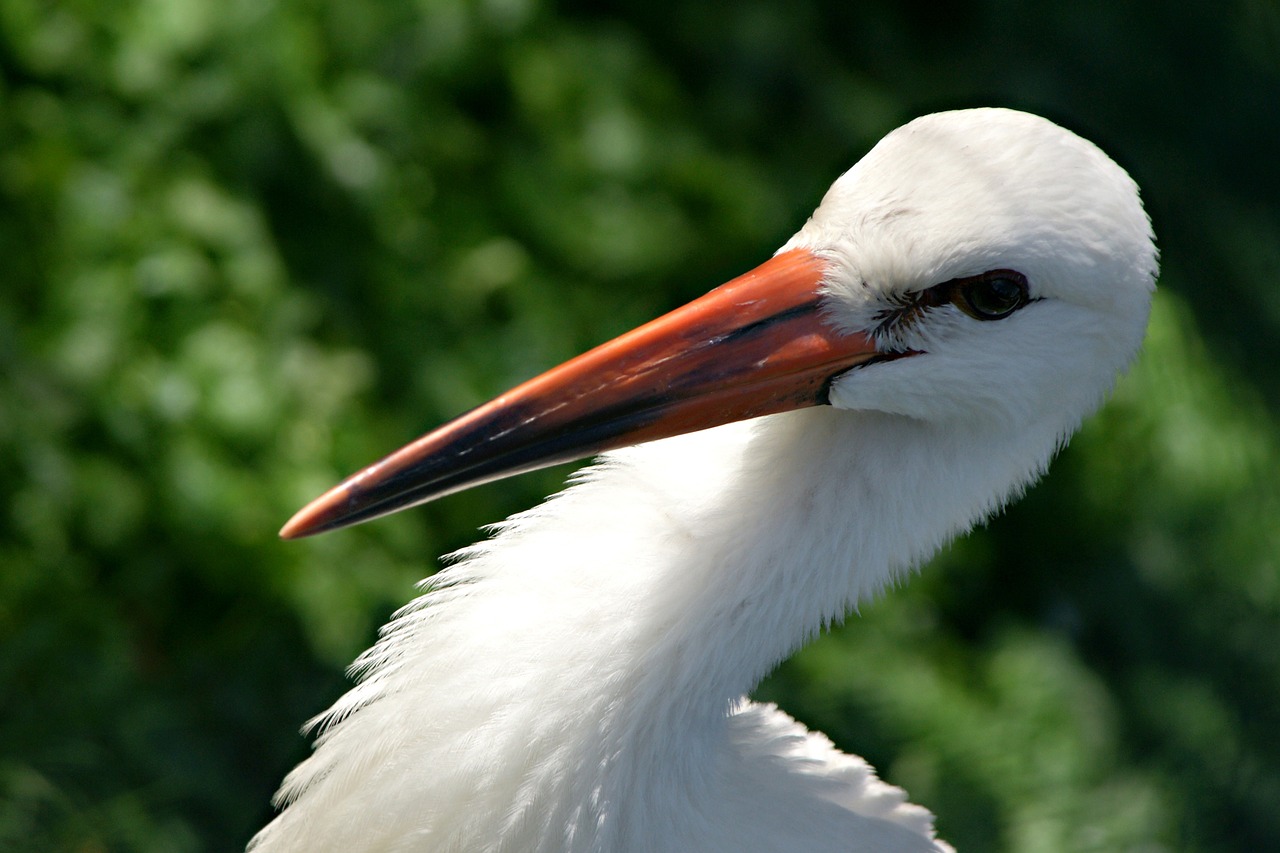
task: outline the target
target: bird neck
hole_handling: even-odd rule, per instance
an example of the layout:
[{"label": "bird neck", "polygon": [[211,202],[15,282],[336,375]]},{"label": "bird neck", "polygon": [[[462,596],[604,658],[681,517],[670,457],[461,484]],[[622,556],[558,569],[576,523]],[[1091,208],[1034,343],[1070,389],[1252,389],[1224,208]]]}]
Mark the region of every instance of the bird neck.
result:
[{"label": "bird neck", "polygon": [[[795,813],[776,800],[776,792],[801,781],[780,754],[804,732],[780,714],[738,703],[770,669],[836,616],[881,589],[990,511],[1039,471],[1062,433],[1045,427],[1034,440],[992,428],[946,429],[900,417],[813,408],[612,453],[563,493],[501,526],[496,536],[463,552],[356,663],[363,680],[314,723],[325,729],[313,757],[289,775],[280,796],[297,800],[263,837],[306,839],[297,849],[354,849],[358,844],[390,846],[400,823],[373,823],[370,814],[417,815],[416,832],[441,850],[478,849],[466,839],[504,838],[485,850],[633,849],[659,829],[681,840],[662,849],[700,849],[693,824],[673,826],[672,814],[704,816],[720,838],[726,826],[737,828],[745,850],[782,817],[823,813],[826,794],[813,792],[812,808]],[[851,797],[884,800],[847,758]],[[843,839],[847,824],[823,824],[828,839]],[[816,746],[806,739],[803,754],[810,768]],[[724,807],[722,823],[699,810]]]},{"label": "bird neck", "polygon": [[781,661],[833,620],[886,586],[995,509],[1038,474],[1057,444],[1058,429],[1029,430],[1023,447],[993,446],[986,429],[946,428],[897,416],[815,408],[656,443],[612,455],[574,488],[530,517],[530,529],[573,519],[572,536],[563,539],[554,584],[545,587],[548,595],[581,595],[584,610],[563,629],[626,696],[622,705],[650,721],[668,714],[701,716],[712,722]]}]

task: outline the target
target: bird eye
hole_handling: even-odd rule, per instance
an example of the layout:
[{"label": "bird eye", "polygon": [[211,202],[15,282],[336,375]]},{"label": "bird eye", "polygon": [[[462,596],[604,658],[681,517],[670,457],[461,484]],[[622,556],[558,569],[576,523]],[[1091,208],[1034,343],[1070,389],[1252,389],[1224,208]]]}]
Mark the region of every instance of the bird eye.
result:
[{"label": "bird eye", "polygon": [[1004,318],[1025,305],[1029,300],[1026,278],[1022,274],[1007,270],[998,270],[963,280],[954,292],[953,301],[961,310],[978,320],[995,320]]}]

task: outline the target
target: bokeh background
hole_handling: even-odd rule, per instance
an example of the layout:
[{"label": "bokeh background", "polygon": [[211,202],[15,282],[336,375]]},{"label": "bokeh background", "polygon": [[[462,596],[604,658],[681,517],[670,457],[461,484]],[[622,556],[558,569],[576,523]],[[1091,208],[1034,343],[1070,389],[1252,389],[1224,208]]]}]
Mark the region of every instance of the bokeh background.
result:
[{"label": "bokeh background", "polygon": [[1164,268],[1145,353],[1114,396],[1024,501],[938,558],[918,577],[791,660],[758,691],[867,759],[936,813],[939,832],[965,851],[1262,851],[1280,837],[1280,127],[1280,6],[1272,0],[1081,2],[551,2],[529,0],[2,0],[0,17],[0,849],[16,851],[216,851],[238,849],[269,816],[272,789],[308,748],[297,727],[344,691],[343,669],[442,554],[559,486],[564,468],[489,486],[374,524],[298,543],[277,542],[275,530],[303,501],[430,426],[761,261],[801,223],[830,181],[890,129],[923,112],[990,103],[1038,111],[1098,142],[1139,180],[1161,241]]}]

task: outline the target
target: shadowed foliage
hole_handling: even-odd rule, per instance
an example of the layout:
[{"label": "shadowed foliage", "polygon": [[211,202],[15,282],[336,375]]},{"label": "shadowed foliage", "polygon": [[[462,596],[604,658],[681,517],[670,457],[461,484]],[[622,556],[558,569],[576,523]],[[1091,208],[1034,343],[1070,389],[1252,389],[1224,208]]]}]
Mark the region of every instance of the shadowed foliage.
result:
[{"label": "shadowed foliage", "polygon": [[308,749],[296,728],[344,690],[343,669],[442,554],[559,486],[564,468],[478,489],[383,521],[300,543],[277,543],[274,531],[305,499],[433,425],[760,262],[800,224],[831,180],[887,131],[922,112],[992,103],[1041,113],[1096,141],[1139,180],[1161,242],[1164,272],[1145,353],[1110,403],[1022,502],[786,664],[758,691],[872,763],[937,814],[939,833],[963,851],[1255,851],[1280,833],[1280,461],[1280,207],[1280,9],[1270,0],[1209,4],[960,2],[540,3],[535,0],[124,0],[0,3],[0,758],[0,849],[190,851],[238,849],[269,816],[271,791]]}]

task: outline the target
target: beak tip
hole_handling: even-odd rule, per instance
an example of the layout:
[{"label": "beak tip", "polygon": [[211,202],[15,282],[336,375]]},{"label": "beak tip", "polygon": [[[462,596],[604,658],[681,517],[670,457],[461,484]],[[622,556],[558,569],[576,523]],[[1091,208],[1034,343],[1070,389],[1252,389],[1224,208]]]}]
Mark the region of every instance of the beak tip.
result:
[{"label": "beak tip", "polygon": [[279,537],[284,540],[294,540],[309,537],[343,525],[344,510],[349,496],[345,487],[341,485],[311,502],[295,513],[279,531]]},{"label": "beak tip", "polygon": [[278,534],[280,539],[285,540],[293,540],[306,537],[310,533],[305,515],[305,509],[295,514],[280,530]]}]

